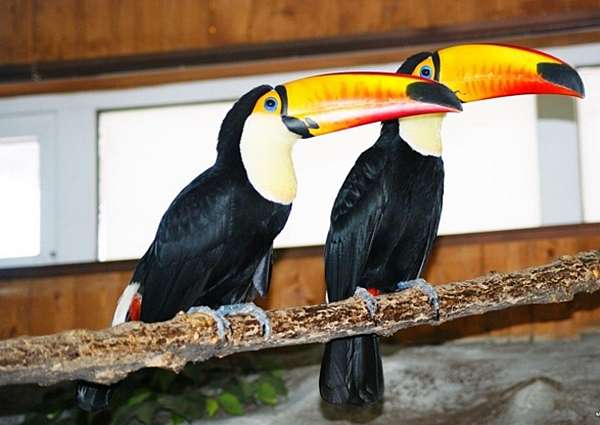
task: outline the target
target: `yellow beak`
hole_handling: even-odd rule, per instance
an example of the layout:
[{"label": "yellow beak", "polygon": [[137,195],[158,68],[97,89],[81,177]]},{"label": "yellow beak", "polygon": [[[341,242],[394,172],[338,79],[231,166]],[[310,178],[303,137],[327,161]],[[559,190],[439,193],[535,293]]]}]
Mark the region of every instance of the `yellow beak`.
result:
[{"label": "yellow beak", "polygon": [[378,73],[357,72],[326,74],[300,79],[280,85],[264,95],[257,102],[253,113],[279,113],[282,120],[290,131],[307,138],[365,124],[420,114],[454,112],[462,110],[459,99],[446,87],[433,81],[412,76],[394,73]]},{"label": "yellow beak", "polygon": [[584,97],[584,88],[581,78],[574,69],[559,59],[534,49],[498,44],[468,44],[444,48],[434,53],[415,67],[412,75],[422,75],[431,71],[431,77],[453,90],[462,102],[467,102],[490,98],[524,94],[554,94],[580,97]]}]

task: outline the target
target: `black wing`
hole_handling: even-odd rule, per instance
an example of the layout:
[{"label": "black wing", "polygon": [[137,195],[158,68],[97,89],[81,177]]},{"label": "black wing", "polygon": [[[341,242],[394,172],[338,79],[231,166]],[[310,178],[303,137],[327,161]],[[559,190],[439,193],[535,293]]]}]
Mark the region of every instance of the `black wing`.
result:
[{"label": "black wing", "polygon": [[231,240],[233,192],[215,169],[209,169],[194,180],[177,196],[161,219],[154,242],[143,259],[144,276],[140,276],[143,286],[143,296],[141,320],[148,322],[166,320],[174,316],[178,311],[187,310],[202,293],[206,291],[213,267],[218,264],[226,251]]},{"label": "black wing", "polygon": [[[414,159],[404,155],[396,160],[401,167],[403,161],[410,162],[416,165],[409,175],[403,175],[401,179],[412,183],[395,189],[394,196],[400,203],[394,207],[400,214],[393,214],[394,228],[397,233],[397,246],[389,257],[389,262],[387,269],[392,273],[387,275],[389,279],[385,284],[394,284],[398,281],[412,280],[420,276],[433,247],[440,221],[443,197],[443,182],[444,178],[443,163],[439,158],[425,157],[418,157]],[[407,163],[404,168],[409,169],[410,167]]]},{"label": "black wing", "polygon": [[272,253],[273,249],[272,244],[267,252],[262,258],[254,274],[252,279],[253,285],[259,296],[265,296],[269,290],[271,274],[272,258]]},{"label": "black wing", "polygon": [[329,301],[336,301],[347,298],[353,295],[358,285],[369,255],[371,244],[380,224],[386,200],[386,194],[381,189],[383,172],[386,160],[385,151],[375,146],[362,153],[348,175],[337,196],[332,210],[330,227],[325,248],[325,269],[328,297]]}]

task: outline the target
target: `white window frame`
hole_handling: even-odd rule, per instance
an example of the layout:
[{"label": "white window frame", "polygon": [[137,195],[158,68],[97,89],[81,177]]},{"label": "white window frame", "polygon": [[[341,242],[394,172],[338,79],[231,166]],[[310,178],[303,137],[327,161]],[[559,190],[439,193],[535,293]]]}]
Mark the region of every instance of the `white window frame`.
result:
[{"label": "white window frame", "polygon": [[[107,110],[217,101],[237,98],[250,88],[266,83],[271,85],[317,72],[339,71],[339,68],[217,79],[187,83],[179,83],[140,88],[44,95],[32,95],[0,99],[0,116],[16,115],[33,117],[48,114],[54,117],[54,130],[49,122],[46,131],[55,133],[52,151],[44,151],[41,160],[42,168],[51,164],[52,171],[46,170],[42,176],[43,199],[53,199],[51,204],[43,203],[42,216],[42,254],[38,259],[24,258],[0,260],[0,267],[97,261],[97,226],[98,214],[97,183],[97,113],[102,110]],[[547,52],[557,56],[574,66],[594,66],[600,64],[600,43],[542,49]],[[348,70],[395,71],[401,59],[396,63],[342,68]],[[548,178],[541,163],[542,198],[555,195],[542,187]],[[543,124],[537,135],[540,140],[549,135]],[[557,205],[542,200],[542,210],[548,205]],[[542,211],[542,218],[546,215],[555,216],[547,211]],[[567,132],[576,139],[576,132]]]},{"label": "white window frame", "polygon": [[56,189],[55,180],[55,146],[56,142],[55,131],[56,121],[54,112],[39,112],[31,114],[12,114],[0,113],[0,138],[6,137],[33,136],[37,139],[39,150],[40,204],[40,237],[39,254],[34,256],[7,258],[0,258],[0,267],[44,264],[51,263],[54,257],[55,237],[55,219],[56,215],[55,200]]}]

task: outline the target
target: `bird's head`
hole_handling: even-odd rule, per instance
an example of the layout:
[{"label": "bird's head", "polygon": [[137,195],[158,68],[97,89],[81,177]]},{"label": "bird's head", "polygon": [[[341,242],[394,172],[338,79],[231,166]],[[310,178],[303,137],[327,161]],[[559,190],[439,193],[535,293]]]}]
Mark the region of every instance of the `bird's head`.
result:
[{"label": "bird's head", "polygon": [[[421,52],[410,57],[399,67],[398,72],[431,79],[449,87],[463,103],[492,98],[526,94],[551,94],[584,97],[584,88],[581,79],[574,69],[557,58],[536,50],[500,44],[466,44],[448,47],[432,52]],[[401,120],[399,126],[400,136],[415,150],[422,154],[440,156],[442,152],[441,127],[444,114],[435,114]]]},{"label": "bird's head", "polygon": [[400,72],[433,79],[449,87],[463,103],[485,99],[524,94],[551,94],[584,97],[584,87],[581,79],[576,70],[559,59],[534,49],[501,44],[465,44],[448,47],[432,52],[419,53],[408,58],[397,71]]},{"label": "bird's head", "polygon": [[[296,80],[273,87],[263,86],[254,90],[239,100],[245,102],[244,122],[238,138],[240,155],[249,180],[256,190],[266,199],[279,203],[290,204],[295,197],[296,187],[291,151],[296,141],[374,122],[421,114],[454,112],[462,109],[460,102],[448,88],[431,80],[393,73],[377,73],[356,72],[325,74]],[[231,111],[223,124],[221,133],[227,132],[227,119],[233,119]]]}]

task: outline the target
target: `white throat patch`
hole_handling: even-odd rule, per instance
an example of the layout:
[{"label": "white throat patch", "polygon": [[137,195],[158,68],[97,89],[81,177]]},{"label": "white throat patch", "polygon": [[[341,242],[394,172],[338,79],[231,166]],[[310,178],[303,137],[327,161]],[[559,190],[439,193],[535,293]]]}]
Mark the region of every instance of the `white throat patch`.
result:
[{"label": "white throat patch", "polygon": [[249,116],[245,123],[240,142],[240,150],[242,161],[251,184],[259,194],[268,200],[282,204],[291,204],[296,195],[297,183],[292,158],[292,149],[299,136],[289,131],[281,119],[280,114],[256,113]]},{"label": "white throat patch", "polygon": [[442,153],[441,128],[445,114],[427,114],[412,117],[402,118],[399,121],[399,132],[402,139],[407,142],[412,149],[424,156],[433,156],[440,157]]}]

